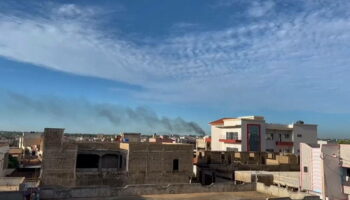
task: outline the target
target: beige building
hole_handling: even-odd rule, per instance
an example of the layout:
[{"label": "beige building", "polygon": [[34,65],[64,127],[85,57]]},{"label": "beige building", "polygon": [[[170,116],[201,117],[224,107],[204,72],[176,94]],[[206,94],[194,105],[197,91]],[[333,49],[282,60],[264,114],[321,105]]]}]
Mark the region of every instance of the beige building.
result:
[{"label": "beige building", "polygon": [[205,137],[196,139],[196,150],[203,150],[207,151],[211,150],[211,140],[210,136],[203,136]]},{"label": "beige building", "polygon": [[45,186],[49,185],[70,187],[79,186],[104,185],[117,186],[122,186],[130,184],[147,184],[170,183],[187,183],[192,175],[192,162],[193,150],[192,145],[182,144],[135,143],[137,142],[126,143],[112,142],[80,142],[65,140],[63,136],[63,129],[50,129],[46,128],[44,134],[44,150],[41,177],[41,184]]},{"label": "beige building", "polygon": [[141,133],[121,133],[121,138],[122,142],[128,143],[141,142]]},{"label": "beige building", "polygon": [[223,118],[209,123],[211,126],[211,150],[216,151],[235,151],[239,152],[244,151],[260,151],[275,152],[299,154],[299,146],[303,141],[304,143],[317,144],[317,125],[309,124],[304,124],[304,122],[300,121],[289,125],[266,123],[264,117],[258,116],[245,116],[247,117],[229,118]]},{"label": "beige building", "polygon": [[320,146],[314,145],[301,144],[301,157],[300,186],[302,190],[305,190],[313,194],[317,194],[324,199],[332,200],[345,199],[343,200],[350,199],[350,145],[342,144],[325,144]]}]

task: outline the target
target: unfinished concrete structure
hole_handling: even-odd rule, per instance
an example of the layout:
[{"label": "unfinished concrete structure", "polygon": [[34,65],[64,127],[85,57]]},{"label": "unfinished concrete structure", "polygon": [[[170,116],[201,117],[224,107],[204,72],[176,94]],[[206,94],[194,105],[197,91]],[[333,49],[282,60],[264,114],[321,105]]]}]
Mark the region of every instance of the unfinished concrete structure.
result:
[{"label": "unfinished concrete structure", "polygon": [[9,145],[6,143],[0,143],[0,177],[6,176],[5,175],[5,169],[7,169],[8,161],[8,157]]},{"label": "unfinished concrete structure", "polygon": [[52,129],[46,128],[44,134],[44,150],[41,179],[41,185],[46,186],[64,186],[68,187],[81,186],[101,185],[122,186],[130,184],[173,183],[187,183],[192,175],[192,158],[193,152],[192,145],[180,144],[167,144],[147,143],[131,142],[127,143],[111,142],[78,142],[69,140],[64,138],[63,129]]},{"label": "unfinished concrete structure", "polygon": [[195,163],[197,167],[196,169],[198,175],[197,177],[201,183],[206,184],[211,184],[212,182],[216,182],[235,181],[235,170],[258,171],[299,171],[300,168],[297,155],[290,154],[286,155],[281,155],[277,153],[265,152],[244,152],[222,151],[206,151],[196,155]]}]

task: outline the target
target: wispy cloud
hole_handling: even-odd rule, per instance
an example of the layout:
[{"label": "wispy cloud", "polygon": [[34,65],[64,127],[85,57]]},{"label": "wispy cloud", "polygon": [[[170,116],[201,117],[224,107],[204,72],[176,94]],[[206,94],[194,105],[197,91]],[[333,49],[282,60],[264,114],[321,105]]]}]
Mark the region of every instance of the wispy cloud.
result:
[{"label": "wispy cloud", "polygon": [[165,101],[176,101],[209,104],[214,102],[234,108],[247,109],[260,109],[265,108],[281,110],[314,110],[328,112],[344,112],[350,98],[349,76],[350,72],[349,62],[350,18],[344,11],[344,7],[350,8],[349,4],[328,7],[316,5],[317,9],[313,9],[314,4],[307,4],[311,8],[288,17],[273,11],[275,3],[269,1],[262,3],[254,3],[246,8],[246,12],[257,18],[264,18],[250,23],[237,25],[221,30],[181,34],[161,41],[156,40],[150,45],[139,46],[116,35],[110,35],[99,29],[93,20],[87,24],[88,16],[83,19],[71,17],[85,12],[72,3],[55,8],[57,12],[68,17],[44,18],[40,17],[24,18],[6,15],[0,16],[0,55],[19,61],[32,63],[45,67],[66,72],[115,80],[141,85],[147,90],[133,94],[137,98]]},{"label": "wispy cloud", "polygon": [[249,10],[248,8],[248,14],[254,17],[261,17],[267,14],[274,8],[275,4],[273,1],[254,1],[252,2],[252,6]]}]

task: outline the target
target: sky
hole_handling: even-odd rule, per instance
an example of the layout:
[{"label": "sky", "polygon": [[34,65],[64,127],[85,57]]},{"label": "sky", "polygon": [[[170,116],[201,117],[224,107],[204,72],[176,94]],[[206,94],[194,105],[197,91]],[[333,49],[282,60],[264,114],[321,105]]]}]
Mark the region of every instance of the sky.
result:
[{"label": "sky", "polygon": [[275,0],[211,0],[178,0],[174,1],[154,0],[127,0],[23,1],[4,0],[0,2],[0,130],[42,131],[46,127],[63,127],[67,132],[114,133],[128,131],[148,133],[203,133],[210,134],[209,122],[219,118],[252,115],[262,115],[270,123],[292,123],[298,120],[318,125],[319,137],[328,138],[349,138],[350,117],[350,2],[346,0]]}]

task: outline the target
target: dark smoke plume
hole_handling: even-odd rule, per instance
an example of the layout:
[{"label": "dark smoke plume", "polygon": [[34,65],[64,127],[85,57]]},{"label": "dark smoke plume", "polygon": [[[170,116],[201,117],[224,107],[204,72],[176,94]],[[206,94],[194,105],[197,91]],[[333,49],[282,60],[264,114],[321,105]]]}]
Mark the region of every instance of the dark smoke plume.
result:
[{"label": "dark smoke plume", "polygon": [[149,133],[184,134],[196,134],[205,135],[204,131],[196,122],[189,122],[179,117],[175,118],[159,117],[155,112],[148,108],[144,107],[138,107],[134,109],[113,104],[94,104],[82,99],[68,100],[53,97],[31,98],[15,93],[5,91],[0,93],[0,108],[1,110],[0,117],[17,120],[17,122],[24,121],[22,124],[27,120],[33,123],[37,126],[65,126],[68,130],[85,131],[93,130],[96,133],[98,128],[105,127],[112,128],[113,130],[126,131],[135,131],[145,133]]}]

